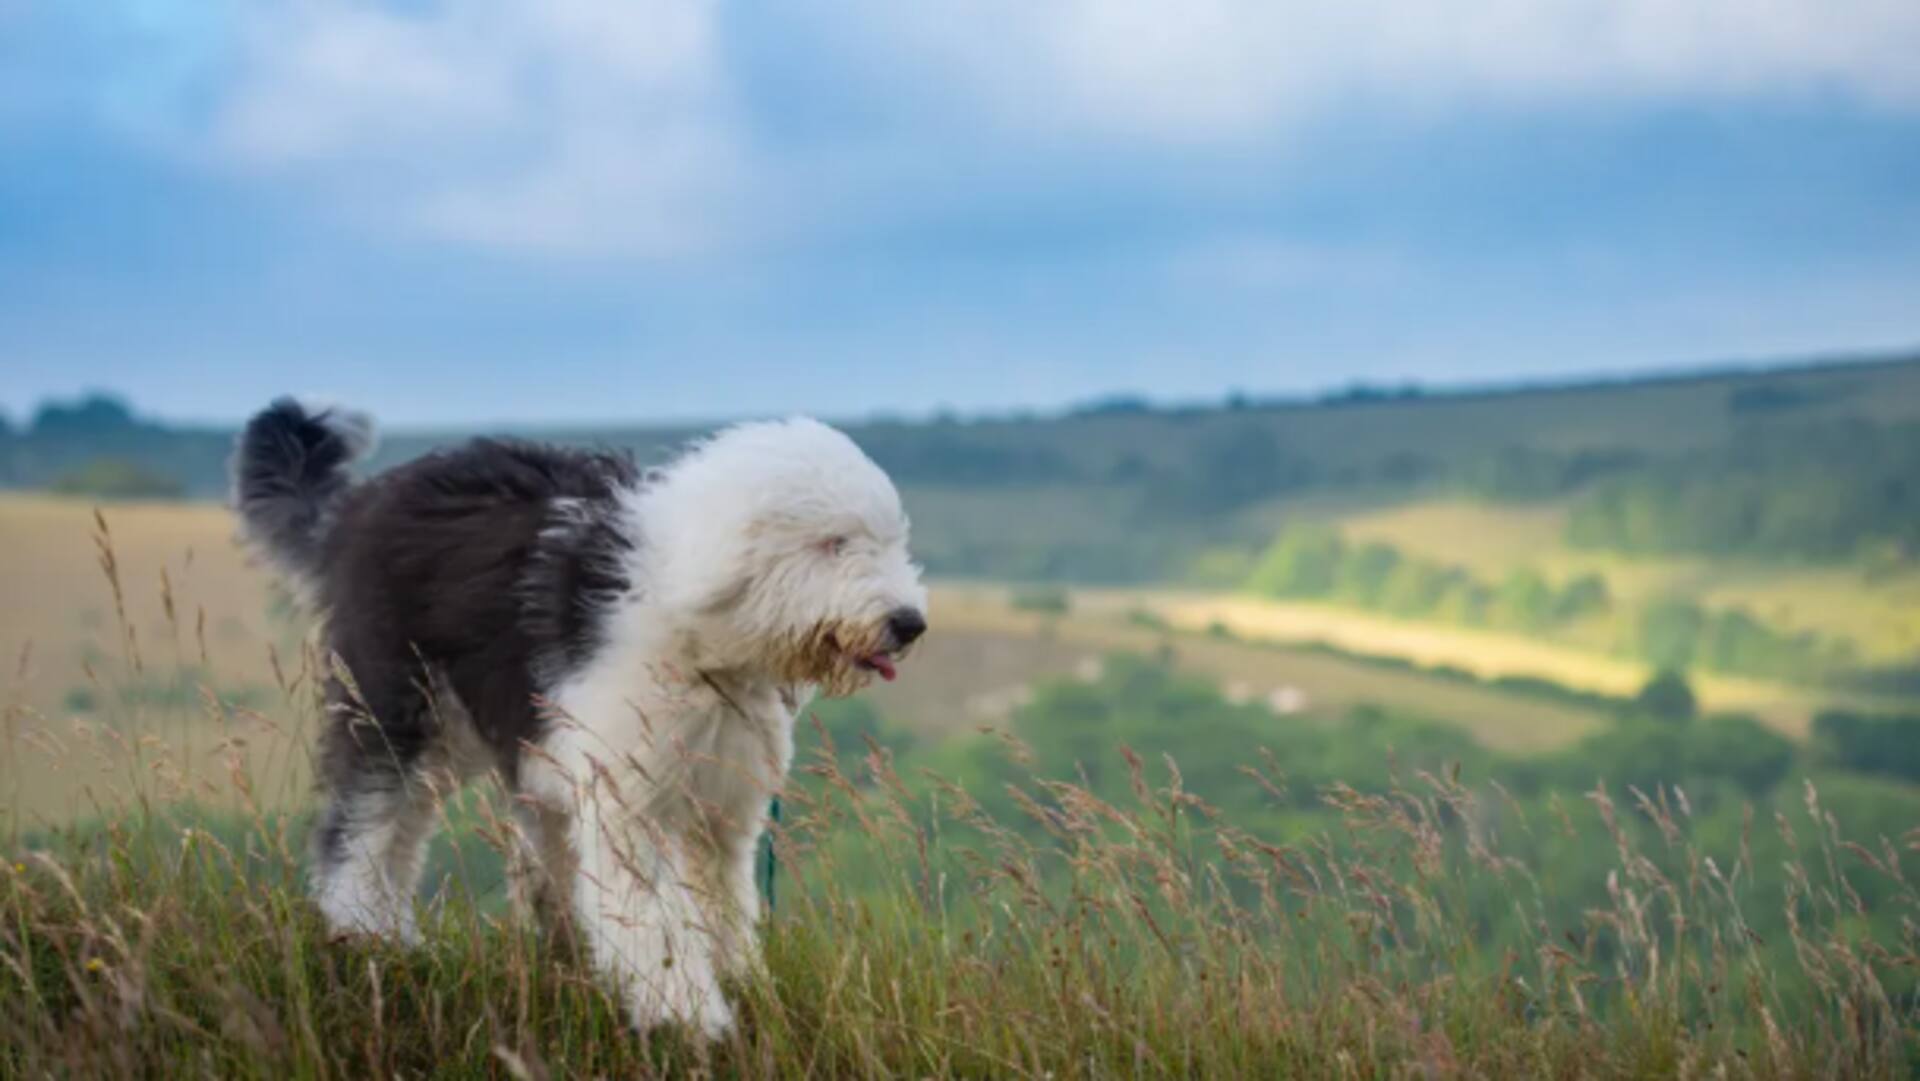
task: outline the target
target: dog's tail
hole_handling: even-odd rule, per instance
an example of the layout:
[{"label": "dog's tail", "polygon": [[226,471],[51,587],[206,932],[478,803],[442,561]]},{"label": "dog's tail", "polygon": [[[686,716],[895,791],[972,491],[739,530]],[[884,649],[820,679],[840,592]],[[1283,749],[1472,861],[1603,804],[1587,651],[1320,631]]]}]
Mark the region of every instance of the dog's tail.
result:
[{"label": "dog's tail", "polygon": [[353,484],[347,466],[371,452],[375,442],[374,424],[366,414],[336,408],[311,408],[291,398],[280,398],[250,420],[238,439],[232,463],[232,500],[247,540],[284,573],[309,582],[319,571],[323,543],[337,504]]}]

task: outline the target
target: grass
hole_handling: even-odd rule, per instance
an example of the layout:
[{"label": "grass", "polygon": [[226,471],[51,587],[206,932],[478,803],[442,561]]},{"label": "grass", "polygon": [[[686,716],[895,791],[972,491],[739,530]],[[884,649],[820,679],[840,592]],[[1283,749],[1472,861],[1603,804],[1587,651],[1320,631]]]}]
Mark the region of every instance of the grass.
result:
[{"label": "grass", "polygon": [[[275,624],[268,581],[233,543],[234,525],[230,516],[215,504],[121,503],[104,512],[108,530],[103,534],[92,504],[78,500],[11,494],[0,497],[0,549],[9,556],[0,576],[0,657],[7,661],[12,702],[52,714],[76,688],[91,688],[100,700],[118,697],[116,689],[96,686],[106,674],[101,659],[122,657],[130,641],[143,663],[125,669],[130,684],[141,680],[146,662],[161,665],[206,660],[216,681],[268,686],[276,682],[266,645],[287,643],[289,629]],[[117,599],[101,569],[101,538],[110,543],[122,589]]]},{"label": "grass", "polygon": [[[902,776],[877,744],[854,769],[821,729],[785,798],[775,907],[764,923],[765,968],[728,988],[742,1022],[729,1039],[701,1045],[670,1029],[638,1034],[582,956],[524,926],[501,898],[501,853],[512,840],[496,795],[480,790],[449,804],[428,877],[422,949],[328,938],[301,889],[311,662],[302,655],[273,665],[272,700],[247,707],[202,681],[196,693],[126,696],[106,715],[56,724],[17,697],[4,714],[9,768],[0,824],[0,1077],[117,1076],[1387,1077],[1912,1077],[1920,1060],[1920,896],[1906,870],[1920,832],[1851,841],[1815,791],[1734,839],[1701,836],[1684,793],[1588,793],[1544,814],[1443,773],[1401,776],[1381,792],[1331,786],[1318,794],[1327,825],[1302,833],[1233,818],[1185,783],[1176,764],[1112,750],[1127,796],[1098,795],[1078,777],[1025,774],[1004,792],[973,792],[941,775]],[[115,649],[90,663],[102,687],[227,671],[219,658],[153,659],[117,614],[101,631]],[[1545,852],[1603,853],[1601,902],[1567,911]],[[1061,641],[1087,627],[1160,636],[1154,628],[987,607],[993,618],[1048,621],[1037,641]],[[109,611],[134,612],[122,561],[103,528],[99,553]],[[1285,767],[1246,747],[1243,784],[1286,803]],[[78,779],[65,805],[23,811],[25,786],[52,772]],[[1258,652],[1244,643],[1195,637],[1182,651]],[[1753,915],[1782,912],[1785,933],[1756,934]],[[1514,915],[1495,934],[1487,899]],[[193,608],[178,598],[163,606],[179,624]]]},{"label": "grass", "polygon": [[[448,811],[453,833],[420,950],[328,939],[299,890],[300,822],[263,809],[209,816],[132,800],[85,827],[14,839],[0,875],[0,1075],[222,1076],[1337,1077],[1361,1076],[1903,1078],[1920,1063],[1920,1007],[1911,970],[1920,963],[1920,902],[1891,844],[1850,846],[1809,789],[1804,812],[1776,823],[1794,856],[1777,870],[1735,854],[1723,867],[1690,838],[1684,800],[1638,797],[1626,808],[1598,789],[1559,823],[1512,818],[1501,797],[1423,775],[1383,793],[1324,792],[1342,825],[1326,835],[1283,841],[1240,829],[1182,784],[1176,767],[1127,757],[1134,798],[1107,803],[1073,782],[1036,779],[1015,793],[1027,821],[995,820],[958,787],[933,778],[918,796],[876,747],[860,779],[841,774],[827,745],[789,796],[778,907],[765,926],[765,971],[730,988],[743,1022],[732,1038],[701,1046],[670,1030],[638,1036],[581,958],[527,930],[501,910],[492,887],[507,833],[484,799]],[[1546,912],[1535,872],[1508,852],[1542,839],[1615,849],[1608,903],[1565,928]],[[1471,896],[1501,890],[1536,929],[1523,941],[1489,944],[1477,932]],[[1790,967],[1748,931],[1744,914],[1765,903],[1791,912]],[[1870,875],[1887,909],[1870,925],[1860,901]],[[1271,764],[1249,766],[1249,783],[1282,785]],[[1876,936],[1891,915],[1905,930]]]}]

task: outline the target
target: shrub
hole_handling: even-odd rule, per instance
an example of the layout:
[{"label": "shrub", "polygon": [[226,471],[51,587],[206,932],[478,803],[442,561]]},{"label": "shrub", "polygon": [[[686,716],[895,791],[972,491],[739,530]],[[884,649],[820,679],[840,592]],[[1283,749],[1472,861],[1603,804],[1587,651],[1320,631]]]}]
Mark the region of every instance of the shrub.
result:
[{"label": "shrub", "polygon": [[1813,721],[1812,732],[1818,752],[1837,765],[1860,772],[1885,775],[1920,782],[1920,716],[1871,715],[1838,710],[1819,713]]},{"label": "shrub", "polygon": [[117,459],[97,459],[60,476],[52,485],[52,490],[60,494],[110,499],[178,499],[185,495],[185,487],[176,479],[133,462]]},{"label": "shrub", "polygon": [[1749,796],[1758,797],[1770,791],[1787,776],[1795,761],[1796,752],[1794,743],[1748,714],[1710,716],[1692,732],[1689,754],[1694,772],[1726,779],[1736,784]]},{"label": "shrub", "polygon": [[1645,717],[1671,723],[1680,723],[1693,719],[1698,709],[1696,696],[1682,672],[1671,669],[1663,669],[1650,678],[1633,700],[1632,708]]},{"label": "shrub", "polygon": [[1011,596],[1011,605],[1018,610],[1057,615],[1068,613],[1071,607],[1071,596],[1065,588],[1046,586],[1031,586],[1016,590]]}]

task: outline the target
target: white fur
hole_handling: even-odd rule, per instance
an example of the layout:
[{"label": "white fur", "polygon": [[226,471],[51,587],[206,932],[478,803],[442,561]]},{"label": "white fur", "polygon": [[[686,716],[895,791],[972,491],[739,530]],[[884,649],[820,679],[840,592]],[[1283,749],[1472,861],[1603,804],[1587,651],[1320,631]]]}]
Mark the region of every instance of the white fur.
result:
[{"label": "white fur", "polygon": [[365,827],[342,832],[345,850],[326,873],[316,873],[313,882],[314,897],[330,928],[339,933],[380,935],[415,945],[421,940],[412,902],[445,799],[469,779],[487,772],[492,758],[469,715],[440,674],[433,674],[433,708],[443,736],[417,770],[400,788],[369,790],[346,796],[345,815]]},{"label": "white fur", "polygon": [[[626,505],[639,543],[628,574],[634,587],[610,615],[604,648],[553,692],[559,720],[521,767],[525,794],[568,824],[569,856],[578,863],[571,904],[595,964],[624,992],[637,1028],[674,1020],[717,1035],[733,1023],[720,979],[758,964],[754,930],[761,906],[752,866],[769,802],[784,780],[793,752],[794,710],[820,685],[845,693],[868,678],[851,660],[883,640],[888,615],[900,608],[926,609],[926,593],[907,554],[908,525],[892,483],[845,435],[809,419],[737,426],[700,445],[630,495]],[[837,657],[822,642],[843,644]]]},{"label": "white fur", "polygon": [[349,834],[336,872],[315,878],[315,900],[329,926],[335,933],[380,935],[413,945],[421,941],[413,911],[413,890],[423,862],[426,841],[436,809],[430,802],[410,800],[406,792],[367,793],[353,797],[347,813],[372,825]]}]

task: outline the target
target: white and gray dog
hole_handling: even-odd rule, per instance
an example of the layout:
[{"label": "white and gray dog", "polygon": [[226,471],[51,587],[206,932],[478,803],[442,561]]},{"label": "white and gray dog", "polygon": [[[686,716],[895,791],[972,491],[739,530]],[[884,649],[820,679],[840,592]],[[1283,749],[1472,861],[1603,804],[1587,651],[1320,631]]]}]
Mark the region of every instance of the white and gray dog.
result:
[{"label": "white and gray dog", "polygon": [[513,794],[521,835],[515,891],[532,908],[576,927],[595,965],[623,993],[637,1028],[675,1021],[714,1036],[733,1022],[720,982],[757,964],[755,852],[792,755],[795,713],[816,690],[842,695],[895,672],[896,660],[925,630],[926,593],[907,551],[908,523],[890,479],[843,434],[808,419],[728,427],[661,469],[640,471],[626,457],[503,440],[477,440],[354,483],[347,468],[370,448],[373,427],[363,416],[281,400],[252,419],[238,442],[233,493],[245,535],[323,615],[330,674],[318,762],[327,802],[315,833],[313,891],[332,929],[417,940],[413,897],[441,799],[467,779],[493,772]]}]

